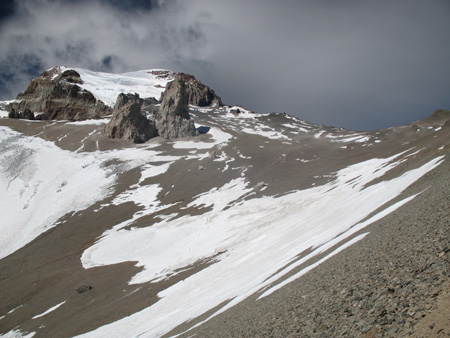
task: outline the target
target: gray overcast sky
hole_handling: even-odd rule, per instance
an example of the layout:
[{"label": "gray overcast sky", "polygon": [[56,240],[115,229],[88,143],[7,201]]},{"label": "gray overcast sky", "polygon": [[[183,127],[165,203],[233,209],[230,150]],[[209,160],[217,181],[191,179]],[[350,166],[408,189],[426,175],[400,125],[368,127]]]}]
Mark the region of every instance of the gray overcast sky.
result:
[{"label": "gray overcast sky", "polygon": [[3,0],[0,11],[0,99],[11,99],[24,89],[32,78],[54,65],[81,67],[99,71],[120,72],[151,68],[164,68],[192,74],[215,90],[225,103],[242,105],[257,112],[285,112],[311,122],[359,130],[375,129],[404,124],[429,116],[436,108],[450,109],[450,0],[376,0],[372,1],[334,0],[238,0],[165,0],[122,0]]}]

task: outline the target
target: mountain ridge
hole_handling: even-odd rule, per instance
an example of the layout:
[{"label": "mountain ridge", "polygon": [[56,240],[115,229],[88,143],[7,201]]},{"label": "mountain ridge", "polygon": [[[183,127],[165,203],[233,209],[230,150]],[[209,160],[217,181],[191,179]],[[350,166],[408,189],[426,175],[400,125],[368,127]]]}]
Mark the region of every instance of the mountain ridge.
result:
[{"label": "mountain ridge", "polygon": [[[34,119],[34,113],[38,119],[63,119],[76,120],[97,119],[110,114],[120,94],[137,94],[146,99],[151,99],[161,102],[166,85],[176,79],[176,73],[166,70],[154,69],[118,74],[95,72],[84,69],[56,66],[45,71],[38,77],[32,80],[25,91],[18,94],[15,100],[6,105],[6,109],[12,118],[24,118],[24,110],[31,111],[32,117],[28,112],[25,118]],[[192,75],[181,73],[177,74],[187,85],[188,103],[198,106],[222,105],[221,99],[211,89],[200,82]]]}]

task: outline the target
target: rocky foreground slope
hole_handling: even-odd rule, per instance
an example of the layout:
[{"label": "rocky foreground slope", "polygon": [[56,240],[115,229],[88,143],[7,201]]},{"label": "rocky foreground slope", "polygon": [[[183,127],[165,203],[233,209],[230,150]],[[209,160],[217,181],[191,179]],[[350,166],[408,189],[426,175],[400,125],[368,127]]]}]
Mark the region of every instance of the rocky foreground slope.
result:
[{"label": "rocky foreground slope", "polygon": [[[430,118],[404,126],[369,132],[355,132],[311,124],[284,114],[260,115],[239,107],[224,105],[214,100],[187,101],[188,121],[194,121],[197,136],[177,139],[155,136],[137,145],[128,141],[136,136],[110,138],[105,131],[115,117],[74,122],[56,120],[32,121],[12,119],[0,119],[1,196],[0,307],[0,334],[7,337],[162,337],[396,337],[415,333],[439,337],[449,333],[445,320],[433,321],[433,311],[446,312],[439,307],[449,285],[449,237],[450,201],[449,186],[450,112],[437,110]],[[145,101],[148,91],[122,94],[121,111],[147,117],[159,114],[159,103]],[[189,87],[188,76],[178,86]],[[97,99],[108,95],[98,89]]]}]

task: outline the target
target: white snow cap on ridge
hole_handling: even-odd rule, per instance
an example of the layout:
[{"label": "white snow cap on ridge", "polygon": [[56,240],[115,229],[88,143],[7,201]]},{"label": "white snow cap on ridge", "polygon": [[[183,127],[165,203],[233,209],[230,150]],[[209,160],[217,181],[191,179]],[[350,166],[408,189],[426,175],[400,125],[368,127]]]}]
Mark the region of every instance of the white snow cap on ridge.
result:
[{"label": "white snow cap on ridge", "polygon": [[79,68],[60,67],[60,70],[63,71],[72,69],[79,73],[83,83],[80,87],[89,91],[98,99],[102,101],[107,105],[112,107],[115,103],[118,95],[121,93],[137,93],[141,98],[153,97],[159,99],[168,82],[173,80],[175,73],[171,71],[162,69],[150,69],[124,73],[120,74],[116,74],[100,72],[96,72]]}]

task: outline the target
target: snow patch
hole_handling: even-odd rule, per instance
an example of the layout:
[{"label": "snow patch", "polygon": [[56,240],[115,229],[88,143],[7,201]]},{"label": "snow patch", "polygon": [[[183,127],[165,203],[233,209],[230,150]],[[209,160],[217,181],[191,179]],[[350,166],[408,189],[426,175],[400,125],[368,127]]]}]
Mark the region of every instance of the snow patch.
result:
[{"label": "snow patch", "polygon": [[34,319],[39,318],[44,316],[60,307],[62,305],[66,303],[66,301],[64,301],[50,308],[44,312],[40,314],[33,317],[31,318]]},{"label": "snow patch", "polygon": [[210,149],[217,145],[222,146],[229,142],[233,137],[231,134],[224,132],[220,129],[215,127],[210,127],[209,134],[213,140],[213,142],[201,142],[193,140],[185,141],[175,141],[173,144],[173,148],[178,149],[199,149],[197,150],[206,149]]},{"label": "snow patch", "polygon": [[[251,111],[240,106],[229,106],[225,108],[227,113],[226,116],[228,118],[235,118],[252,119],[262,116],[261,114],[258,114]],[[241,112],[238,114],[234,114],[230,112],[233,110],[238,110]]]},{"label": "snow patch", "polygon": [[370,136],[362,134],[339,135],[336,135],[328,134],[324,137],[332,139],[332,142],[347,142],[345,143],[352,142],[356,142],[361,143],[366,142],[370,140]]},{"label": "snow patch", "polygon": [[280,132],[266,126],[255,126],[255,128],[242,128],[241,131],[245,133],[256,135],[257,135],[271,139],[287,140],[291,139],[288,136],[284,135]]},{"label": "snow patch", "polygon": [[101,125],[106,124],[111,120],[109,119],[89,119],[87,120],[71,122],[70,121],[70,125]]},{"label": "snow patch", "polygon": [[142,167],[141,172],[141,176],[137,185],[131,186],[134,187],[139,186],[144,181],[149,178],[153,177],[158,176],[166,172],[169,168],[173,161],[171,161],[164,164],[156,166],[152,164],[147,164]]},{"label": "snow patch", "polygon": [[300,131],[305,133],[309,132],[309,130],[305,128],[298,125],[285,123],[280,125],[288,128],[293,129],[296,131],[296,132],[291,131],[289,132],[293,133],[297,134],[297,131]]},{"label": "snow patch", "polygon": [[26,334],[17,329],[14,329],[4,334],[0,334],[0,337],[5,338],[32,338],[36,333],[37,332],[33,332]]}]

